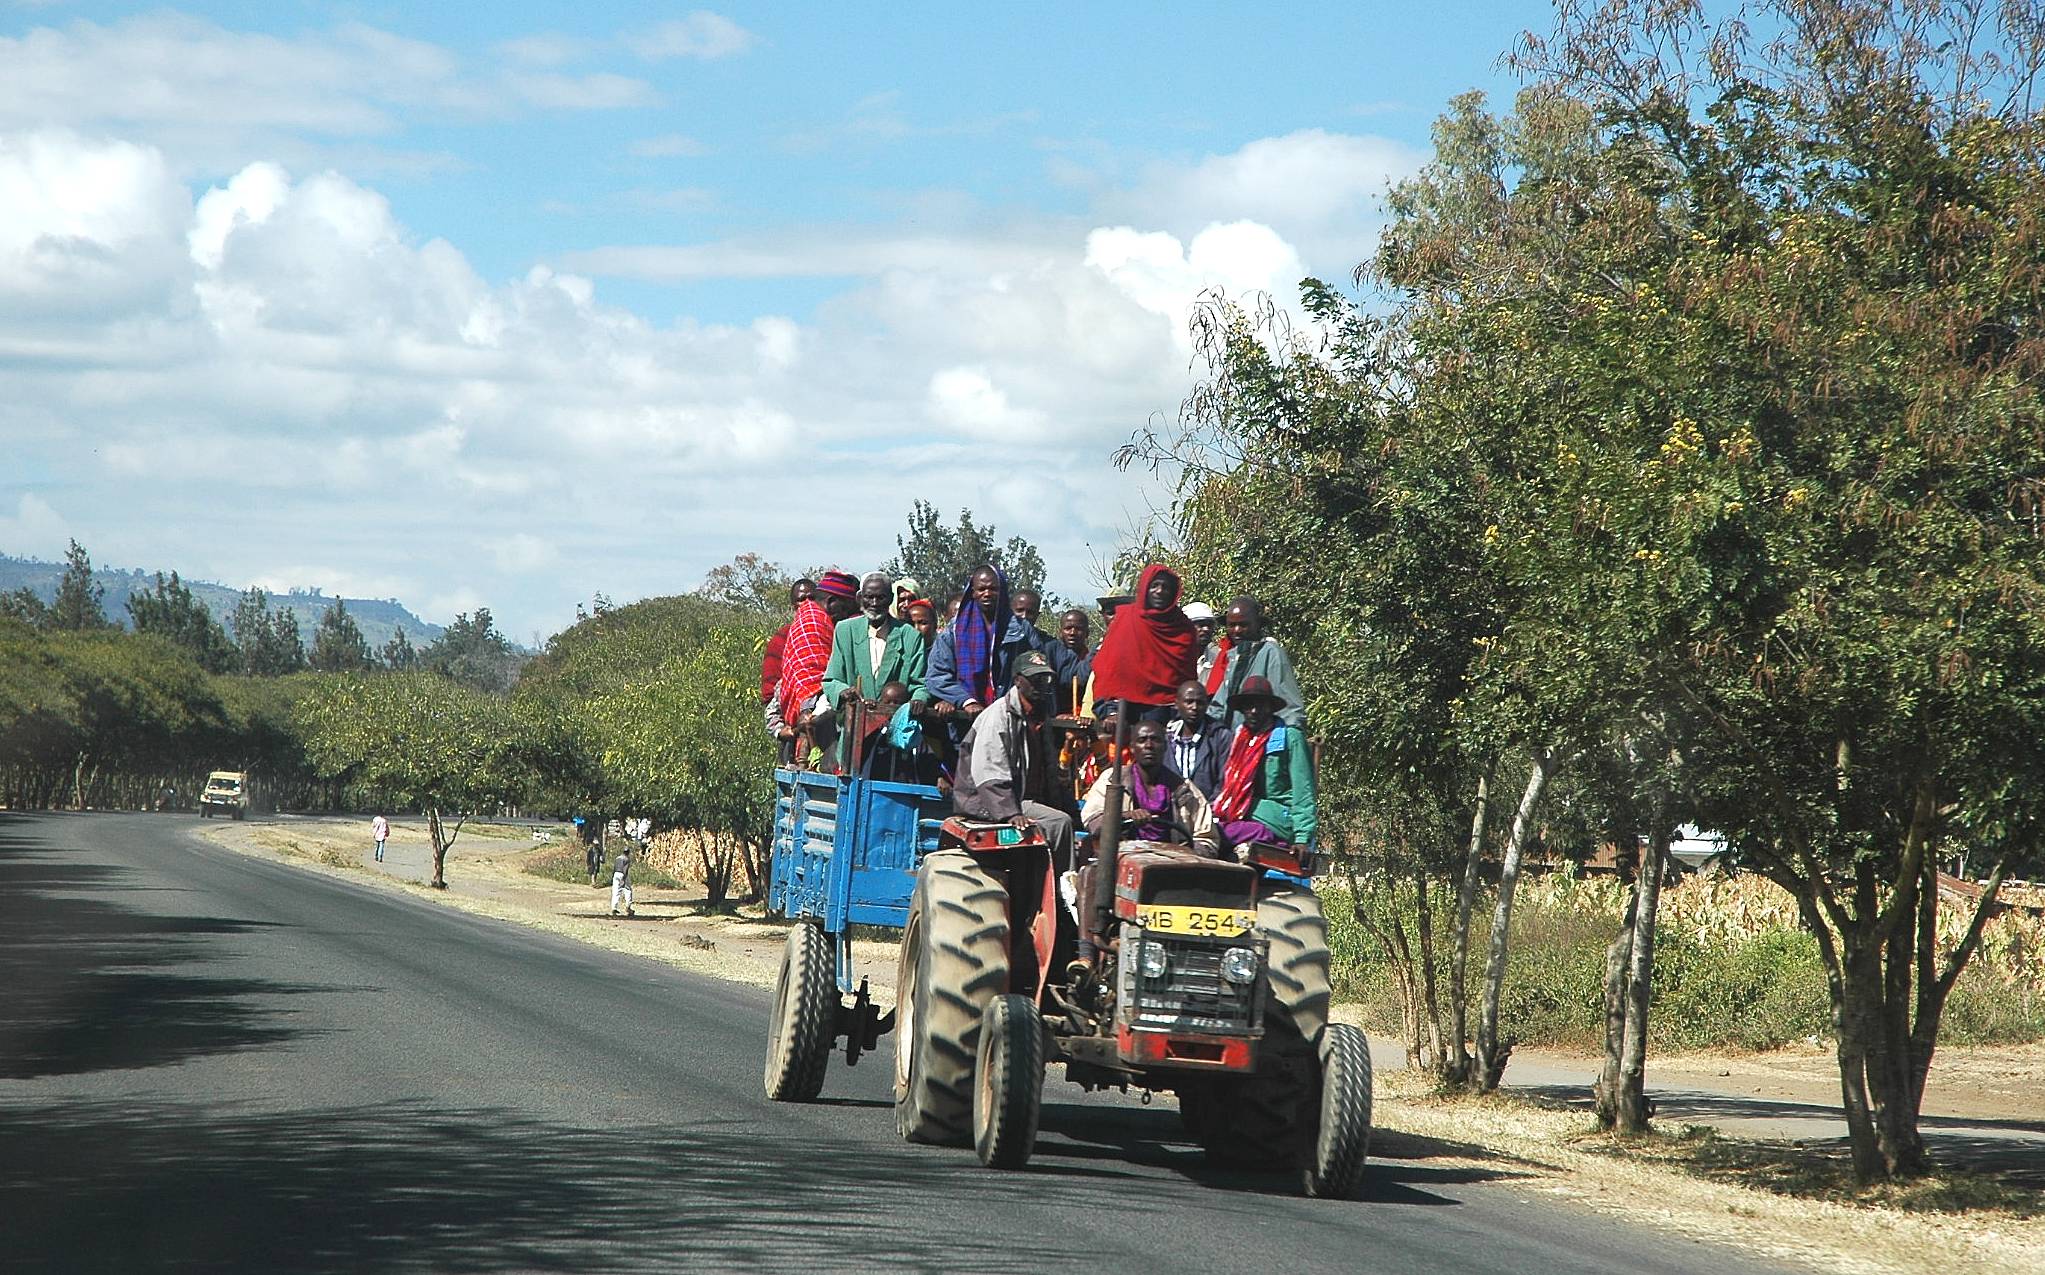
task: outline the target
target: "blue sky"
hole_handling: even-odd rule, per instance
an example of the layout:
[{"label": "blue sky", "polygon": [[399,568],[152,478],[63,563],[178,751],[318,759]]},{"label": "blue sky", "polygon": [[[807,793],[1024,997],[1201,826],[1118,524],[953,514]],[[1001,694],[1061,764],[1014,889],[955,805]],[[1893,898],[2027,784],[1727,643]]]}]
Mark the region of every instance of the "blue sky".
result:
[{"label": "blue sky", "polygon": [[1091,593],[1093,562],[1157,496],[1110,470],[1106,454],[1148,418],[1173,412],[1188,383],[1187,307],[1204,288],[1288,296],[1301,273],[1343,278],[1374,240],[1383,187],[1425,160],[1429,123],[1456,91],[1512,89],[1495,59],[1546,6],[743,6],[726,8],[240,4],[157,7],[59,3],[0,8],[0,445],[0,551],[51,557],[74,535],[104,564],[171,567],[224,582],[403,598],[436,621],[487,604],[520,641],[558,629],[594,591],[622,599],[684,589],[736,551],[864,569],[886,554],[913,498],[960,506],[1042,545],[1059,591]]}]

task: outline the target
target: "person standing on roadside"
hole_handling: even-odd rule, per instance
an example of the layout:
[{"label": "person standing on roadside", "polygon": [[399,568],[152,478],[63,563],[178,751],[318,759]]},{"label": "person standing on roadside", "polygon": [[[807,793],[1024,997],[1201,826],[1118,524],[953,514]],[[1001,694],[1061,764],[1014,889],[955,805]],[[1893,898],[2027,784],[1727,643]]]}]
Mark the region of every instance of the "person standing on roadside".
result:
[{"label": "person standing on roadside", "polygon": [[372,831],[375,847],[375,862],[384,862],[386,845],[390,830],[388,822],[383,815],[379,814],[372,819]]},{"label": "person standing on roadside", "polygon": [[630,877],[632,865],[631,840],[624,841],[625,848],[616,856],[613,866],[612,889],[610,913],[613,917],[619,915],[619,905],[621,898],[624,905],[624,916],[633,916],[633,894]]}]

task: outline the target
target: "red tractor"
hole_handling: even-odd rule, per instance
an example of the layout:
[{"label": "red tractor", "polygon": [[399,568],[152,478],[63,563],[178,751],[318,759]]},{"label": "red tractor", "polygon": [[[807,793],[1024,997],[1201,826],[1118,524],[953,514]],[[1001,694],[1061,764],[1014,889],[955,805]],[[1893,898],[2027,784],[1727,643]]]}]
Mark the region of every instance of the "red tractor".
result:
[{"label": "red tractor", "polygon": [[1111,819],[1070,911],[1037,830],[951,818],[918,865],[898,962],[894,1091],[898,1130],[910,1141],[973,1145],[989,1167],[1019,1168],[1034,1151],[1045,1068],[1056,1062],[1082,1087],[1176,1092],[1186,1128],[1216,1161],[1296,1170],[1307,1195],[1354,1198],[1362,1188],[1371,1126],[1372,1060],[1362,1031],[1327,1021],[1330,989],[1326,927],[1318,899],[1307,883],[1311,868],[1285,846],[1248,846],[1244,861],[1214,860],[1177,846],[1135,841],[1124,851]]}]

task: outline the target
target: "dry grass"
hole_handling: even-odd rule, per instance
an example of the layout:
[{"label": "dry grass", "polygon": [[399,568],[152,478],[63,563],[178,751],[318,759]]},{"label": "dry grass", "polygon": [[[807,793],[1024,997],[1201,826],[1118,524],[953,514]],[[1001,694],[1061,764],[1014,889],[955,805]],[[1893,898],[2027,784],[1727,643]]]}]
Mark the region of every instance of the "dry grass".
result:
[{"label": "dry grass", "polygon": [[[1433,1092],[1421,1077],[1393,1072],[1379,1076],[1379,1125],[1393,1134],[1450,1150],[1449,1158],[1526,1177],[1526,1186],[1667,1231],[1829,1271],[1879,1272],[1883,1275],[1955,1275],[1966,1271],[2045,1272],[2045,1213],[2036,1191],[1990,1179],[1955,1175],[1892,1188],[1857,1190],[1835,1158],[1789,1145],[1726,1139],[1703,1129],[1625,1140],[1601,1132],[1581,1113],[1548,1109],[1512,1097],[1448,1097]],[[1376,1150],[1397,1159],[1401,1143],[1389,1137]]]}]

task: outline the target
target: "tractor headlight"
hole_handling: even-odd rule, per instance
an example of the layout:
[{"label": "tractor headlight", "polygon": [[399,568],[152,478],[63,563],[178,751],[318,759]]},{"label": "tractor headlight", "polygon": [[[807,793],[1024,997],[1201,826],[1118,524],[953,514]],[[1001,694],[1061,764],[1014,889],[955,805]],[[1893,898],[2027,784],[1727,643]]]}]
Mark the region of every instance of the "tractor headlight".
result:
[{"label": "tractor headlight", "polygon": [[1170,969],[1167,950],[1163,943],[1146,940],[1141,945],[1139,955],[1139,970],[1144,978],[1154,980],[1164,978]]},{"label": "tractor headlight", "polygon": [[1241,985],[1252,983],[1258,975],[1258,954],[1253,948],[1233,947],[1224,952],[1221,963],[1222,976],[1230,983]]}]

